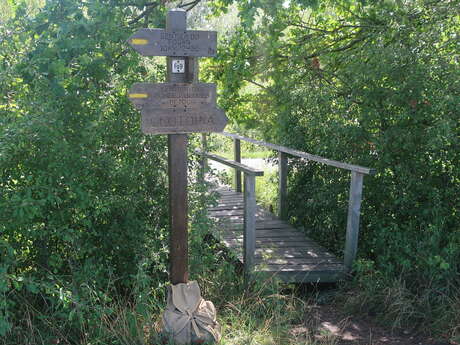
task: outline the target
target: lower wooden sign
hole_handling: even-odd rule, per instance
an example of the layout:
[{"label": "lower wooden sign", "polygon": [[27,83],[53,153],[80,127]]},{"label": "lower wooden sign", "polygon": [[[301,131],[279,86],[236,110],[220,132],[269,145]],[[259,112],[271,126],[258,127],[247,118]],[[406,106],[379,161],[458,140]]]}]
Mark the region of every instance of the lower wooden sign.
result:
[{"label": "lower wooden sign", "polygon": [[225,127],[228,120],[223,110],[216,107],[202,108],[196,110],[192,109],[185,112],[173,109],[169,109],[148,107],[143,107],[141,111],[142,118],[141,123],[142,132],[146,134],[171,134],[209,132],[221,132]]}]

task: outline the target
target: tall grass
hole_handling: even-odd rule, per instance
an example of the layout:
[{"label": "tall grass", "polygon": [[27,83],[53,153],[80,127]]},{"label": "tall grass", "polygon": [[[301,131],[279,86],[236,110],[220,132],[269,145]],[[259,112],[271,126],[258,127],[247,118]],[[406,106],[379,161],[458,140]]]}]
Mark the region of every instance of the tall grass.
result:
[{"label": "tall grass", "polygon": [[385,276],[380,272],[372,269],[372,265],[366,261],[362,260],[357,262],[355,266],[357,271],[353,280],[346,283],[343,287],[343,292],[338,300],[347,312],[357,315],[369,315],[375,318],[378,322],[394,331],[406,331],[431,335],[442,338],[451,340],[454,344],[460,340],[460,282],[453,281],[442,290],[436,289],[434,284],[421,287],[419,292],[409,288],[403,274],[399,277],[393,277]]}]

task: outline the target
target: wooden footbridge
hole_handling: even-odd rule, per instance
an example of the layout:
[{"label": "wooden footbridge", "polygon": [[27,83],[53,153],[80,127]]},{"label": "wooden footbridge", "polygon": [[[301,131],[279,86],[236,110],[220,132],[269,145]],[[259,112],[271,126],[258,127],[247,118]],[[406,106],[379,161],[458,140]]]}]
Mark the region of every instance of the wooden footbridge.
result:
[{"label": "wooden footbridge", "polygon": [[[360,212],[364,174],[372,175],[376,172],[372,169],[327,159],[307,153],[225,132],[221,135],[232,138],[234,142],[234,161],[206,152],[206,137],[203,136],[203,150],[196,151],[203,157],[203,167],[208,158],[235,169],[235,190],[220,186],[215,189],[218,194],[218,204],[210,208],[207,213],[217,221],[212,233],[243,263],[247,274],[258,274],[274,275],[286,282],[335,282],[346,277],[356,256],[358,240]],[[351,174],[346,240],[343,259],[339,259],[327,250],[310,239],[302,232],[294,228],[286,221],[287,215],[286,205],[288,161],[289,156],[299,157],[309,161],[313,161],[334,167],[349,170]],[[241,140],[265,147],[278,152],[279,181],[278,212],[277,216],[263,209],[256,204],[255,192],[256,176],[263,176],[263,171],[241,164]],[[244,173],[244,191],[241,177]]]}]

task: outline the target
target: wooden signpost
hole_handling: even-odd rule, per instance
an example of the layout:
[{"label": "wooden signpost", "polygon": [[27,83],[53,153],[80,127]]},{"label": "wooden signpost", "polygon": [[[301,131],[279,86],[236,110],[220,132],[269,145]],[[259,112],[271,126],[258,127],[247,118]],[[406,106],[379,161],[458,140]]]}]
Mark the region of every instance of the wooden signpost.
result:
[{"label": "wooden signpost", "polygon": [[146,83],[138,83],[133,85],[129,92],[129,98],[142,114],[141,128],[144,134],[168,134],[168,155],[170,226],[170,276],[172,284],[186,283],[188,279],[187,192],[187,133],[200,132],[218,132],[223,130],[227,122],[224,112],[216,106],[216,89],[215,84],[198,83],[196,78],[197,68],[196,57],[216,56],[217,36],[216,32],[186,30],[186,10],[174,9],[168,12],[165,30],[161,29],[141,29],[128,39],[128,43],[143,56],[167,56],[167,83],[150,84]]}]

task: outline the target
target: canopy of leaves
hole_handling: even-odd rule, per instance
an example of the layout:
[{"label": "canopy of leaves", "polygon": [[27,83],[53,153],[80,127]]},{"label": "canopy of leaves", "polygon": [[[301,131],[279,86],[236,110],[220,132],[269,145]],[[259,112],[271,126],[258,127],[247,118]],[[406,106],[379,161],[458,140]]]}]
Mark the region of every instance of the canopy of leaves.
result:
[{"label": "canopy of leaves", "polygon": [[[163,79],[164,66],[141,60],[138,54],[130,51],[125,41],[139,27],[151,22],[157,26],[164,25],[164,5],[160,2],[144,5],[144,1],[76,0],[50,0],[42,3],[30,1],[9,1],[3,6],[9,10],[0,27],[0,263],[0,335],[4,335],[15,324],[18,334],[27,334],[18,327],[28,308],[34,308],[72,323],[69,312],[75,313],[77,304],[80,317],[98,317],[89,306],[90,296],[109,296],[113,291],[124,294],[130,289],[139,270],[150,273],[153,284],[162,284],[166,278],[167,243],[166,238],[167,210],[166,143],[164,137],[147,137],[141,134],[138,113],[134,111],[126,96],[126,91],[134,82]],[[32,321],[37,327],[46,320],[38,317]],[[156,65],[147,73],[146,63]],[[56,329],[64,330],[57,320]]]},{"label": "canopy of leaves", "polygon": [[[257,128],[264,133],[265,139],[333,159],[376,168],[377,176],[365,178],[364,196],[359,251],[361,257],[375,262],[378,270],[393,278],[402,275],[413,292],[420,293],[427,289],[446,292],[458,275],[460,254],[459,215],[460,157],[460,81],[459,55],[460,47],[459,1],[267,1],[240,1],[222,0],[214,3],[216,13],[222,11],[232,2],[238,5],[242,24],[234,35],[225,40],[220,50],[219,61],[210,69],[222,90],[221,102],[235,122],[248,128]],[[291,220],[305,227],[311,235],[340,255],[343,250],[349,178],[347,173],[315,164],[292,161],[289,186]]]}]

